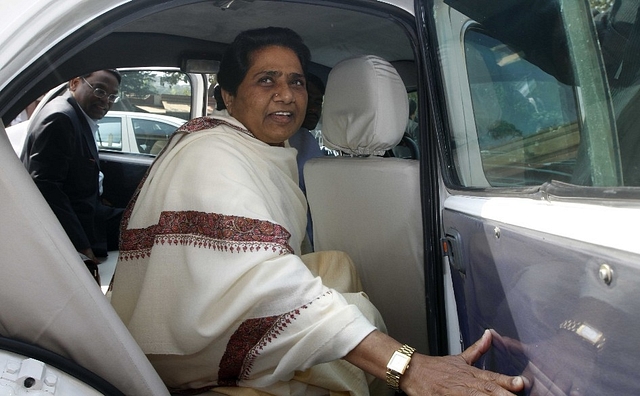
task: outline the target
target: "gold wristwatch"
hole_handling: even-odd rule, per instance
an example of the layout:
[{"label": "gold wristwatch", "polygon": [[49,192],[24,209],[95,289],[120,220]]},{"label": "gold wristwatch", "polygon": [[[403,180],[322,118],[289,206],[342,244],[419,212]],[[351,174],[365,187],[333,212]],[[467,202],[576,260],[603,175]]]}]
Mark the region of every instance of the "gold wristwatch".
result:
[{"label": "gold wristwatch", "polygon": [[403,345],[399,350],[395,351],[387,365],[386,380],[389,387],[399,393],[400,389],[399,384],[400,378],[408,368],[412,356],[415,351],[415,349],[407,345]]},{"label": "gold wristwatch", "polygon": [[570,320],[566,320],[560,324],[559,328],[565,330],[575,333],[579,336],[585,341],[591,344],[597,349],[601,349],[603,346],[606,340],[603,333],[594,327],[585,322],[581,322]]}]

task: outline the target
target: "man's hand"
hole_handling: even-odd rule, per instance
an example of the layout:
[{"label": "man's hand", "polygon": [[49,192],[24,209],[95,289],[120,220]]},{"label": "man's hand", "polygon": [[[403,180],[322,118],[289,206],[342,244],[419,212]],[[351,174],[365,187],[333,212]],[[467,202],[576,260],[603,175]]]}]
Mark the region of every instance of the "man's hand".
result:
[{"label": "man's hand", "polygon": [[98,265],[100,262],[96,257],[91,248],[90,248],[79,251],[79,253],[81,258],[87,267],[87,268],[96,281],[97,281],[98,285],[101,285],[101,281],[99,273]]},{"label": "man's hand", "polygon": [[81,254],[81,258],[86,262],[88,260],[95,262],[97,264],[101,263],[100,262],[95,255],[92,249],[91,248],[87,248],[87,249],[80,250],[79,253]]}]

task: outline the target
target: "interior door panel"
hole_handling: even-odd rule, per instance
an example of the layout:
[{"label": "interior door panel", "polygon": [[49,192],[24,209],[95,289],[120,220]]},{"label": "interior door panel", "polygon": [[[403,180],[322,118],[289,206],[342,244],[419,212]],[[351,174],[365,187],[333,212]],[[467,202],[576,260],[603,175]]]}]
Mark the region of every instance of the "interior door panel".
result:
[{"label": "interior door panel", "polygon": [[[638,261],[637,255],[479,218],[455,211],[445,209],[443,219],[448,235],[456,234],[457,238],[448,238],[455,265],[451,269],[456,287],[462,335],[465,348],[479,338],[486,327],[494,330],[494,347],[479,363],[484,367],[504,373],[526,375],[531,381],[530,394],[544,394],[563,395],[578,387],[584,395],[637,394],[635,362],[640,361],[640,348],[635,331],[640,323],[640,311],[636,308],[640,299]],[[581,324],[585,324],[601,338],[595,344],[575,333]],[[466,269],[464,276],[459,270],[461,264]]]},{"label": "interior door panel", "polygon": [[155,157],[147,156],[149,155],[126,153],[100,152],[101,169],[105,176],[104,181],[104,189],[103,198],[110,202],[113,206],[125,208]]}]

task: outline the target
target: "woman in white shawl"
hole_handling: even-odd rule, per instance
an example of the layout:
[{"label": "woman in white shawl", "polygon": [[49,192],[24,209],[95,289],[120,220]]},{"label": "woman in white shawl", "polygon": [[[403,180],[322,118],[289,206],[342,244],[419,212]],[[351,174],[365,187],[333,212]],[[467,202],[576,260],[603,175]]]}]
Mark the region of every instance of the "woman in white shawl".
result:
[{"label": "woman in white shawl", "polygon": [[402,349],[397,370],[405,372],[386,372],[389,359],[403,345],[377,329],[366,316],[375,319],[376,311],[361,294],[346,294],[360,287],[354,277],[336,278],[335,288],[329,288],[331,274],[352,270],[346,257],[336,252],[310,256],[308,262],[332,266],[317,277],[317,270],[310,270],[300,257],[306,222],[306,201],[297,184],[296,152],[285,141],[299,129],[305,115],[307,101],[305,74],[310,52],[296,33],[284,28],[266,28],[241,33],[223,56],[218,77],[229,116],[195,119],[179,129],[153,164],[123,217],[121,251],[111,302],[171,391],[195,394],[212,389],[222,393],[294,395],[337,394],[368,394],[368,387],[363,370],[411,394],[466,394],[476,389],[480,394],[507,395],[522,388],[522,378],[494,374],[469,365],[491,346],[489,334],[458,357],[431,357],[415,353],[408,347]]}]

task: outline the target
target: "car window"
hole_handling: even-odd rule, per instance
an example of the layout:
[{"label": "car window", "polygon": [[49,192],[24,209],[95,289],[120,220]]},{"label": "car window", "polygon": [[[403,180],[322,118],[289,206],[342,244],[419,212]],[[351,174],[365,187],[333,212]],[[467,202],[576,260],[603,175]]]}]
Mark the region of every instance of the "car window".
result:
[{"label": "car window", "polygon": [[154,120],[135,118],[131,119],[134,131],[135,139],[137,145],[140,153],[144,153],[157,155],[166,144],[170,135],[177,129],[176,125]]},{"label": "car window", "polygon": [[606,76],[610,89],[615,117],[623,176],[625,186],[640,186],[640,135],[638,127],[640,112],[640,52],[640,25],[639,4],[637,0],[591,0],[594,7],[594,19],[602,52]]},{"label": "car window", "polygon": [[191,116],[192,89],[189,75],[175,70],[121,70],[122,79],[120,87],[120,94],[121,100],[114,104],[111,110],[105,118],[99,121],[100,128],[99,149],[106,150],[157,155],[165,144],[171,134]]},{"label": "car window", "polygon": [[636,2],[621,0],[607,3],[592,2],[590,12],[585,4],[560,10],[549,7],[532,16],[549,25],[547,30],[537,32],[527,30],[536,24],[528,22],[518,28],[499,22],[509,18],[502,15],[493,20],[485,14],[499,11],[499,7],[474,9],[466,20],[454,13],[458,31],[444,37],[454,42],[458,39],[464,53],[449,67],[456,70],[444,73],[451,77],[459,72],[467,78],[449,81],[448,88],[452,94],[450,120],[452,127],[448,135],[448,168],[452,173],[448,182],[453,186],[474,188],[539,186],[551,182],[560,182],[564,186],[607,187],[640,186],[640,162],[637,150],[640,135],[635,128],[640,81],[637,77],[640,63],[633,45],[631,26],[640,26],[640,19],[635,18]]},{"label": "car window", "polygon": [[114,117],[106,116],[98,122],[99,128],[98,127],[97,138],[98,148],[102,150],[122,151],[122,119],[119,117]]},{"label": "car window", "polygon": [[479,30],[471,29],[466,32],[464,40],[466,60],[476,133],[483,173],[491,187],[539,185],[552,180],[571,182],[578,153],[580,138],[578,125],[576,96],[572,87],[562,83],[526,59],[514,49]]},{"label": "car window", "polygon": [[409,159],[419,159],[419,149],[420,133],[418,125],[418,101],[417,92],[408,92],[409,110],[409,115],[402,140],[397,146],[392,149],[392,153],[394,157]]},{"label": "car window", "polygon": [[120,111],[139,112],[177,117],[186,120],[190,119],[191,107],[191,82],[188,75],[179,71],[135,70],[122,70],[122,81],[120,85],[120,92],[121,100],[112,106],[112,110]]}]

